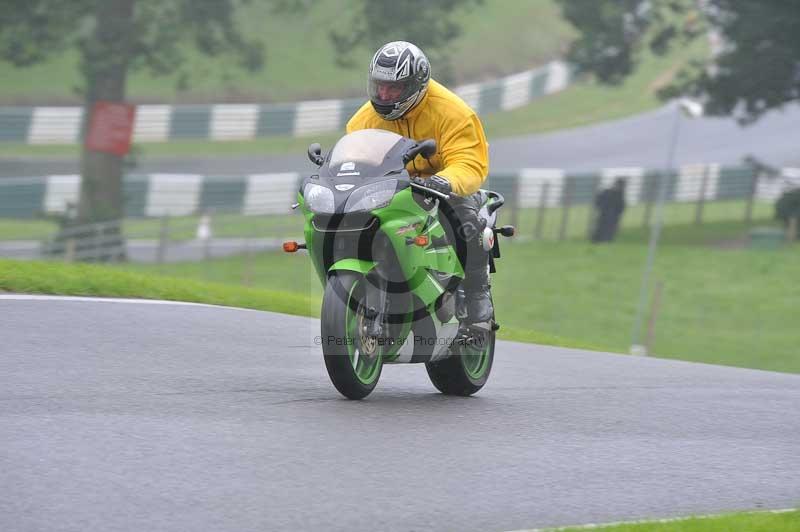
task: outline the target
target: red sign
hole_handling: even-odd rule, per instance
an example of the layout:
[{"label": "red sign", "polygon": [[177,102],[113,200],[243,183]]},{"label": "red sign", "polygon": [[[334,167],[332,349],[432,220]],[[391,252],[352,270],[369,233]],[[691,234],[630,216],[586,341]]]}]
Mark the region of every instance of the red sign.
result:
[{"label": "red sign", "polygon": [[94,105],[85,144],[88,150],[112,153],[118,156],[124,156],[129,152],[131,143],[135,113],[135,105],[119,102],[98,101]]}]

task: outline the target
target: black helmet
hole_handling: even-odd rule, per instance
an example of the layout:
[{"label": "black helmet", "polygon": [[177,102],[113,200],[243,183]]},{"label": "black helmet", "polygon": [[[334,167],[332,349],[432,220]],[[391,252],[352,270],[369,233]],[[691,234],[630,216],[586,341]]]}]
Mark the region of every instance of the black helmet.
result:
[{"label": "black helmet", "polygon": [[395,120],[403,116],[420,102],[424,96],[430,79],[430,66],[424,53],[416,45],[403,41],[396,41],[385,44],[375,53],[370,64],[368,80],[368,91],[370,100],[377,114],[387,120]]}]

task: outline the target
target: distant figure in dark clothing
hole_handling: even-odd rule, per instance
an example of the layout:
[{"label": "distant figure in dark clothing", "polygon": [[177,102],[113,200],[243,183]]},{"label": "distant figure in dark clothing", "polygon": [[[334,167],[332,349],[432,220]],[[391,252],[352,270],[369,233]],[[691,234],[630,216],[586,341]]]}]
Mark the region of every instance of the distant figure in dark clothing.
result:
[{"label": "distant figure in dark clothing", "polygon": [[625,194],[626,180],[622,178],[615,179],[613,186],[600,192],[595,198],[594,203],[596,210],[596,221],[591,239],[593,243],[604,242],[609,242],[613,240],[616,234],[621,216],[625,208]]}]

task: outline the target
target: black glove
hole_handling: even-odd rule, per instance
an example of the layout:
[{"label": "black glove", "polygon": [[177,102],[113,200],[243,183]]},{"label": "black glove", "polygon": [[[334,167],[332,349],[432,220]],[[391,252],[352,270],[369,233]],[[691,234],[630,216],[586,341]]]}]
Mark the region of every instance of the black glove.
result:
[{"label": "black glove", "polygon": [[452,188],[450,183],[446,178],[436,175],[434,175],[426,179],[418,177],[412,177],[410,181],[442,194],[448,195],[452,193]]}]

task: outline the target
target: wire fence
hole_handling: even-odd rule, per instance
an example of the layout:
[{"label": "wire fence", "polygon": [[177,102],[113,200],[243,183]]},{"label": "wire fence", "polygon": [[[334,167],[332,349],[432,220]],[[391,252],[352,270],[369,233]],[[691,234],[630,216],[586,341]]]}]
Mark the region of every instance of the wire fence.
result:
[{"label": "wire fence", "polygon": [[[523,169],[513,172],[490,175],[485,185],[506,195],[512,210],[578,206],[591,203],[598,192],[620,178],[627,181],[625,199],[628,205],[653,205],[660,181],[667,179],[666,202],[698,204],[698,218],[702,220],[704,203],[723,200],[774,201],[787,189],[800,186],[800,168],[785,168],[770,175],[746,166],[727,167],[716,164],[685,165],[675,174],[667,176],[662,172],[638,168],[607,168],[598,172],[573,174],[560,169]],[[235,212],[245,215],[282,214],[295,199],[302,174],[290,172],[233,176],[207,176],[195,174],[135,174],[126,176],[123,181],[124,211],[127,217],[136,218],[197,215],[209,211]],[[43,177],[3,178],[0,182],[0,218],[36,218],[68,216],[78,201],[81,179],[79,175],[52,175]]]},{"label": "wire fence", "polygon": [[[596,222],[595,197],[619,178],[627,179],[626,208],[621,219],[619,241],[646,243],[655,213],[655,194],[661,179],[667,179],[666,230],[656,269],[652,303],[646,311],[647,353],[798,372],[797,347],[800,337],[793,322],[793,307],[800,294],[795,286],[797,254],[783,244],[784,230],[774,224],[775,201],[784,191],[797,187],[800,170],[788,168],[771,175],[751,168],[693,164],[670,176],[637,168],[605,169],[595,173],[573,174],[557,169],[526,169],[512,174],[492,175],[485,185],[504,194],[507,204],[500,212],[500,223],[516,225],[517,236],[505,241],[493,289],[504,328],[533,330],[583,342],[604,349],[627,351],[644,255],[643,246],[565,246],[558,241],[586,241]],[[80,178],[74,175],[0,180],[0,256],[68,261],[124,262],[125,268],[177,277],[246,285],[321,297],[320,284],[309,260],[283,253],[264,253],[280,249],[282,241],[303,239],[303,217],[291,209],[301,176],[294,174],[220,177],[155,174],[125,178],[125,219],[87,226],[72,226],[69,219],[79,194]],[[784,247],[780,253],[720,253],[709,249],[758,245]],[[667,248],[670,230],[680,231],[682,243],[714,238],[714,246]]]},{"label": "wire fence", "polygon": [[[183,174],[126,175],[123,188],[125,220],[84,227],[71,227],[80,191],[80,175],[65,175],[2,179],[0,183],[0,255],[18,257],[62,256],[74,260],[128,260],[152,262],[190,261],[277,248],[282,239],[302,236],[302,218],[289,208],[296,200],[301,174],[294,173],[210,176]],[[737,221],[746,223],[772,217],[773,203],[784,191],[800,185],[800,169],[786,168],[770,175],[749,167],[726,167],[715,164],[685,165],[674,175],[638,168],[607,168],[595,173],[572,174],[560,169],[523,169],[515,173],[492,175],[484,186],[502,193],[507,201],[501,212],[501,221],[516,226],[519,240],[534,239],[561,240],[588,237],[598,219],[593,200],[618,179],[626,180],[625,197],[627,208],[621,226],[646,228],[652,223],[657,190],[665,178],[670,222],[700,225],[710,221]]]}]

